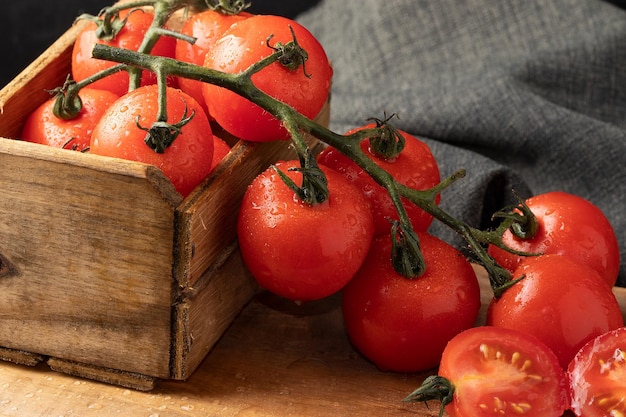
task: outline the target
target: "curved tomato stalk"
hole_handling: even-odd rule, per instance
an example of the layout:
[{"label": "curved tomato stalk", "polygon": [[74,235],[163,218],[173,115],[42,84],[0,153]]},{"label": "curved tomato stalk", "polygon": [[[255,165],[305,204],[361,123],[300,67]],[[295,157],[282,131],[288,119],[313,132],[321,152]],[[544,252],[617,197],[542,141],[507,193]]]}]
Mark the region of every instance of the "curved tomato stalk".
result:
[{"label": "curved tomato stalk", "polygon": [[405,402],[425,402],[433,400],[439,401],[440,407],[438,417],[442,417],[444,414],[445,406],[453,401],[454,389],[455,391],[453,384],[447,378],[436,375],[431,375],[426,378],[421,385],[403,400]]},{"label": "curved tomato stalk", "polygon": [[78,116],[82,108],[82,101],[78,94],[79,90],[76,83],[68,77],[62,86],[48,92],[55,95],[55,101],[53,109],[53,114],[57,117],[64,120],[70,120]]}]

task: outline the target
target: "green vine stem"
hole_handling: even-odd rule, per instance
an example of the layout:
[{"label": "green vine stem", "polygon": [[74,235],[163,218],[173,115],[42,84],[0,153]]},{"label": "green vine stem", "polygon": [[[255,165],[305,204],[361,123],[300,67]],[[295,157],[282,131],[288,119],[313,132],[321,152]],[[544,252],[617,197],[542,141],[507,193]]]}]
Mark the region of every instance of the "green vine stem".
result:
[{"label": "green vine stem", "polygon": [[509,271],[498,265],[485,249],[485,244],[493,244],[505,248],[501,238],[504,231],[520,221],[522,217],[527,221],[525,216],[505,216],[497,229],[486,231],[477,229],[454,217],[435,203],[435,196],[464,176],[464,171],[458,171],[431,189],[422,191],[412,189],[396,182],[390,174],[376,165],[361,149],[359,144],[364,138],[381,133],[382,127],[365,129],[349,135],[338,134],[300,114],[290,107],[259,90],[251,80],[251,75],[279,59],[279,50],[253,65],[240,74],[227,74],[211,69],[162,57],[157,57],[103,45],[96,45],[93,52],[94,57],[122,63],[157,72],[162,71],[168,74],[202,81],[226,88],[255,103],[282,121],[296,140],[295,145],[302,156],[307,145],[298,140],[300,132],[307,133],[338,150],[351,159],[387,190],[396,206],[404,233],[414,234],[411,224],[401,201],[402,196],[414,203],[462,236],[476,256],[478,262],[484,266],[489,275],[492,288],[496,297],[500,296],[503,291],[515,282]]}]

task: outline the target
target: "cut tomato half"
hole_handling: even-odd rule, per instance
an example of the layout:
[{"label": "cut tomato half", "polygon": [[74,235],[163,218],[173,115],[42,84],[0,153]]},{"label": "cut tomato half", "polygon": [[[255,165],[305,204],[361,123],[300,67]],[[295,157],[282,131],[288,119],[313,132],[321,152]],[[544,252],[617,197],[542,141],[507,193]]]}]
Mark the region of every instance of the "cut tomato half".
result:
[{"label": "cut tomato half", "polygon": [[583,346],[571,362],[568,368],[568,376],[572,410],[577,416],[592,417],[608,416],[613,417],[621,417],[626,416],[626,328],[622,327],[600,335]]}]

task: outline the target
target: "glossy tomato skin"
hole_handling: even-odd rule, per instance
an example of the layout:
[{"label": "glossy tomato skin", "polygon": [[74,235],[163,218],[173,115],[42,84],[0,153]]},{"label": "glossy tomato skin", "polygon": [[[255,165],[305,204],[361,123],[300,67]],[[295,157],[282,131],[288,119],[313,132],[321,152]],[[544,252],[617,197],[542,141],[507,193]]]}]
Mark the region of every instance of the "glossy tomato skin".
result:
[{"label": "glossy tomato skin", "polygon": [[459,334],[450,341],[443,353],[438,373],[452,382],[455,389],[452,402],[446,406],[446,411],[450,417],[485,417],[498,415],[509,416],[525,415],[536,417],[560,417],[568,407],[567,384],[564,372],[553,352],[543,343],[531,335],[510,329],[482,326],[469,329]]},{"label": "glossy tomato skin", "polygon": [[623,400],[626,396],[626,328],[622,327],[603,334],[585,344],[570,363],[568,367],[568,376],[572,411],[579,417],[626,416],[626,404]]},{"label": "glossy tomato skin", "polygon": [[558,358],[564,370],[578,351],[586,342],[603,333],[624,325],[620,307],[610,287],[603,285],[596,271],[587,266],[560,255],[544,255],[526,259],[515,272],[514,276],[524,278],[505,291],[501,297],[492,301],[487,311],[487,324],[495,326],[511,328],[533,334],[551,348]]},{"label": "glossy tomato skin", "polygon": [[[128,15],[128,19],[125,25],[113,40],[107,41],[98,39],[96,35],[96,24],[92,22],[88,23],[78,36],[74,44],[72,52],[71,68],[72,76],[75,81],[81,81],[99,72],[118,64],[114,62],[92,58],[92,52],[95,44],[98,43],[110,46],[137,51],[142,43],[145,34],[152,22],[154,15],[149,10],[136,9],[132,12],[124,11],[120,12],[121,17]],[[94,88],[109,90],[120,96],[124,95],[129,89],[129,77],[127,71],[121,71],[89,84]],[[151,51],[152,55],[174,58],[175,54],[175,39],[168,36],[162,36],[157,42]],[[141,85],[156,84],[156,77],[151,71],[143,71]],[[172,85],[174,78],[168,80],[168,84]]]},{"label": "glossy tomato skin", "polygon": [[42,104],[29,115],[22,129],[21,138],[30,142],[44,144],[50,146],[81,151],[88,150],[92,132],[97,123],[112,103],[119,98],[116,94],[106,90],[100,90],[87,87],[81,90],[79,95],[83,106],[76,119],[64,120],[56,117],[53,112],[56,99],[52,98]]},{"label": "glossy tomato skin", "polygon": [[[503,236],[503,241],[508,247],[530,253],[558,254],[568,256],[597,270],[608,285],[613,286],[617,282],[620,262],[619,246],[612,226],[599,208],[588,201],[578,196],[563,192],[557,191],[546,193],[529,198],[526,202],[538,221],[538,232],[532,239],[524,240],[516,237],[508,230]],[[512,272],[516,269],[524,257],[512,254],[496,247],[490,245],[489,252],[498,263]]]},{"label": "glossy tomato skin", "polygon": [[[361,142],[362,151],[379,166],[388,172],[400,183],[417,190],[426,190],[440,183],[440,175],[438,165],[427,144],[404,131],[400,131],[406,142],[405,147],[401,153],[392,160],[379,157],[371,152],[368,139]],[[350,159],[332,147],[326,147],[318,157],[318,162],[336,170],[353,182],[361,189],[370,204],[376,224],[376,235],[389,234],[391,228],[389,219],[399,219],[395,207],[387,191],[373,180],[366,172]],[[428,229],[434,218],[414,204],[404,199],[403,203],[414,229],[424,231]],[[347,132],[347,134],[366,128],[373,128],[375,124],[370,124]],[[441,198],[437,196],[436,200],[437,204]]]},{"label": "glossy tomato skin", "polygon": [[419,372],[437,367],[443,351],[448,341],[458,333],[474,325],[480,308],[480,291],[474,270],[463,255],[447,243],[433,236],[420,232],[418,234],[427,268],[424,274],[414,279],[404,278],[395,271],[391,263],[391,239],[389,235],[376,237],[362,267],[353,279],[343,290],[342,309],[346,329],[353,346],[382,371]]},{"label": "glossy tomato skin", "polygon": [[[196,42],[192,44],[181,39],[176,39],[175,59],[201,66],[203,65],[207,53],[215,43],[230,26],[237,22],[252,16],[251,13],[244,12],[234,15],[223,14],[218,11],[209,9],[195,14],[185,21],[180,31],[184,35],[190,36],[195,38]],[[182,77],[177,78],[179,88],[180,88],[195,99],[208,111],[202,91],[203,82]]]},{"label": "glossy tomato skin", "polygon": [[[256,87],[278,100],[289,105],[308,118],[314,119],[319,113],[327,100],[331,85],[332,69],[322,46],[306,28],[290,19],[284,17],[268,15],[256,15],[231,26],[213,46],[206,56],[204,66],[228,73],[238,73],[271,54],[275,51],[266,44],[267,39],[271,34],[270,45],[275,46],[277,42],[285,44],[293,40],[290,28],[293,28],[298,44],[309,54],[305,66],[292,70],[276,62],[253,75],[252,80]],[[260,142],[282,139],[288,139],[288,133],[279,121],[258,106],[228,90],[211,84],[204,84],[203,94],[211,115],[220,126],[233,135],[244,140]]]},{"label": "glossy tomato skin", "polygon": [[[323,203],[311,206],[303,202],[284,184],[274,169],[270,167],[256,178],[249,186],[243,198],[238,221],[238,236],[241,253],[247,267],[261,286],[278,295],[294,301],[307,301],[320,299],[336,293],[353,277],[367,255],[373,235],[373,220],[360,192],[350,183],[334,171],[321,167],[327,176],[330,198]],[[279,169],[300,185],[301,173],[288,170],[299,165],[297,161],[284,161],[276,164]]]},{"label": "glossy tomato skin", "polygon": [[164,153],[157,153],[147,146],[144,141],[147,133],[138,127],[136,123],[145,128],[150,128],[157,119],[158,111],[158,89],[155,84],[138,88],[120,98],[108,109],[94,129],[91,140],[90,152],[94,154],[132,160],[154,165],[162,171],[169,178],[180,194],[186,196],[211,172],[214,147],[214,140],[209,122],[200,105],[190,96],[175,88],[167,87],[167,106],[168,122],[172,124],[178,123],[184,116],[187,110],[187,116],[194,114],[190,122],[182,126],[182,131]]}]

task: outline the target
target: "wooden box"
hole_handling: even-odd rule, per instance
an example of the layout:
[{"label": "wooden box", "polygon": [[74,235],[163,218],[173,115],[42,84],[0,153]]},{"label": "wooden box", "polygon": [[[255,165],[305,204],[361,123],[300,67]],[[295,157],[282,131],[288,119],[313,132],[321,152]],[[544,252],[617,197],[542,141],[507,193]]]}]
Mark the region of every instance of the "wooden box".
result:
[{"label": "wooden box", "polygon": [[[261,144],[238,142],[213,173],[184,200],[159,170],[145,164],[52,148],[10,139],[17,137],[28,114],[50,96],[46,91],[62,84],[70,70],[71,46],[82,25],[77,23],[0,93],[0,359],[30,365],[45,361],[53,370],[141,390],[151,390],[158,379],[186,380],[257,290],[237,252],[235,224],[241,198],[249,182],[273,161],[294,156],[286,141]],[[317,118],[322,125],[328,123],[328,105]]]}]

